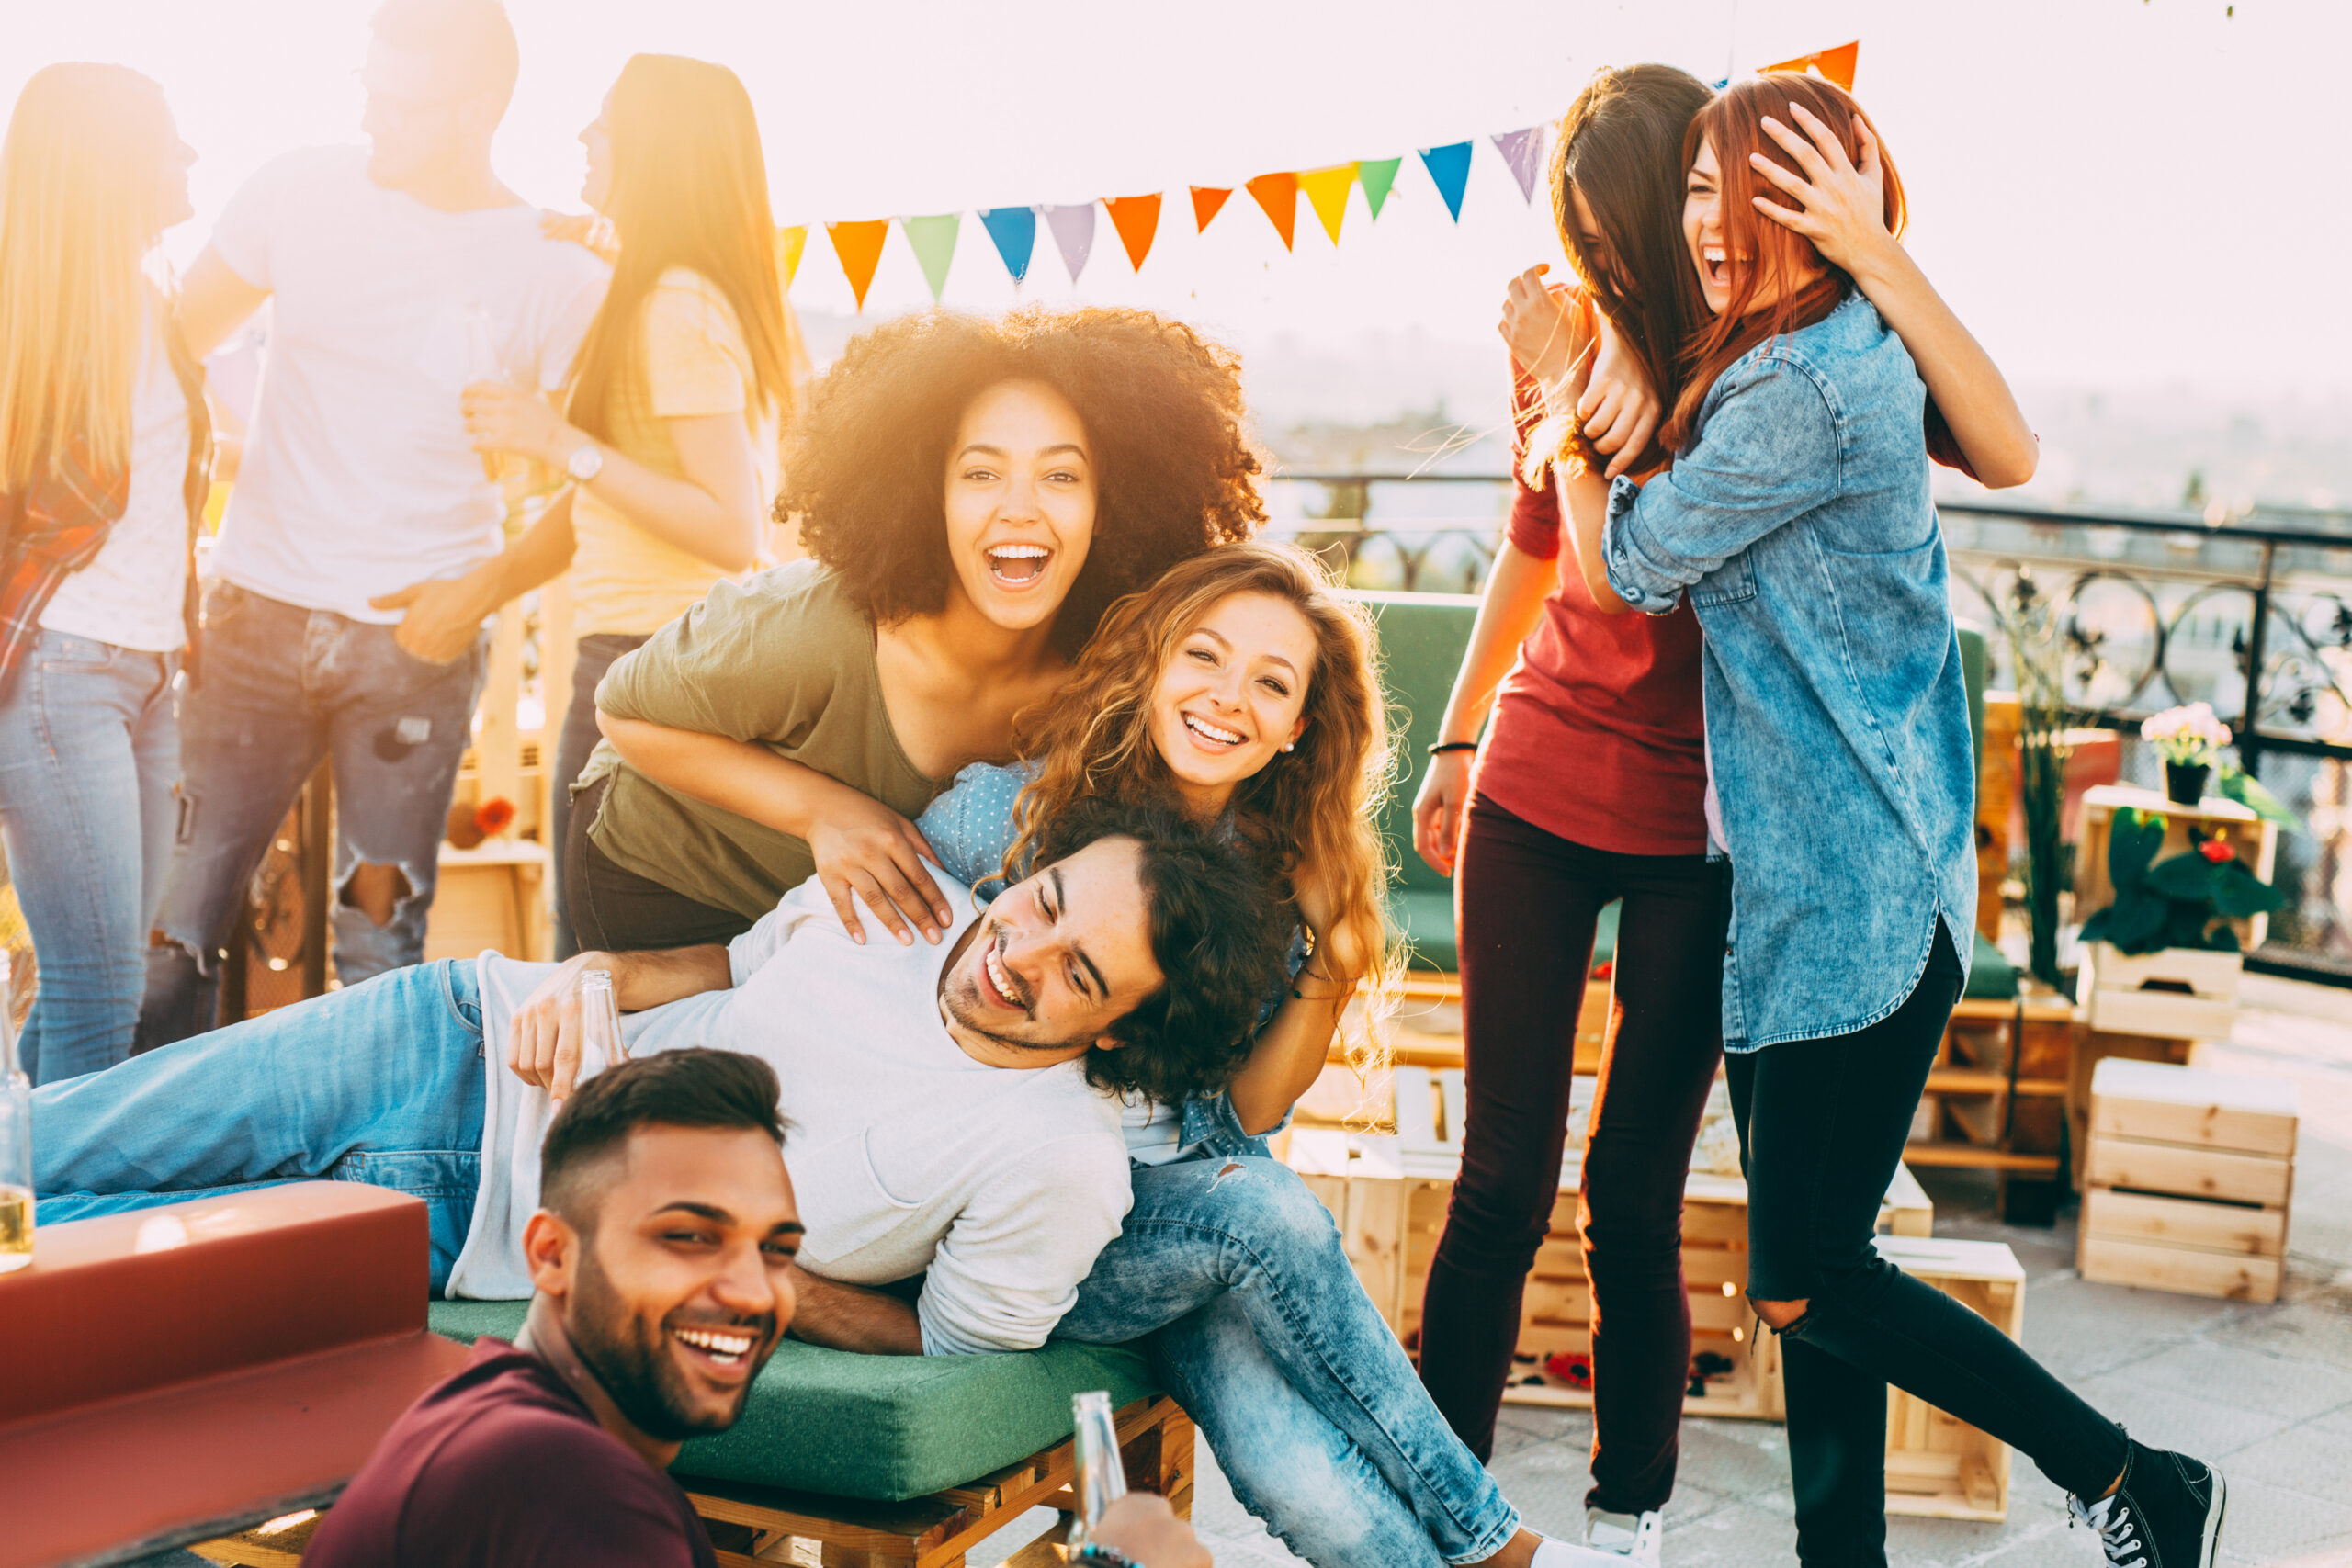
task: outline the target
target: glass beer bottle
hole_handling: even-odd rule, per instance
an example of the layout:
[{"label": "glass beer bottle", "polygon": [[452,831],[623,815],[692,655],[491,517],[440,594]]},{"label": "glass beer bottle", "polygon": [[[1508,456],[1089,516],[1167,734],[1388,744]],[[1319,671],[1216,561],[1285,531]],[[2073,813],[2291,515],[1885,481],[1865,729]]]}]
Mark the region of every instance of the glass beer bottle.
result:
[{"label": "glass beer bottle", "polygon": [[626,1059],[612,976],[608,970],[592,969],[582,972],[578,982],[582,1030],[580,1077],[583,1078],[609,1068]]},{"label": "glass beer bottle", "polygon": [[1075,1494],[1080,1508],[1069,1535],[1069,1544],[1073,1550],[1090,1543],[1107,1506],[1128,1490],[1108,1392],[1097,1391],[1073,1394]]},{"label": "glass beer bottle", "polygon": [[34,1206],[29,1080],[18,1059],[17,1036],[8,1008],[10,973],[7,953],[0,951],[0,1275],[28,1266],[33,1259]]},{"label": "glass beer bottle", "polygon": [[[495,326],[488,308],[478,303],[467,307],[466,317],[468,360],[467,383],[492,382],[513,385],[519,379],[509,371],[498,348]],[[511,510],[517,495],[530,488],[530,460],[522,454],[484,450],[479,454],[486,479],[500,488]]]}]

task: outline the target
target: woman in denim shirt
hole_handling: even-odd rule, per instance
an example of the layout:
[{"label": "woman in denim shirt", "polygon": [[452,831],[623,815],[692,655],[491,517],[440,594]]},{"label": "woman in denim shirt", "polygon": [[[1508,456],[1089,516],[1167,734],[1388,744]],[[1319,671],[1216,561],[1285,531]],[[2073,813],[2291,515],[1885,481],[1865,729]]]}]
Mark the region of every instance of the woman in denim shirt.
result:
[{"label": "woman in denim shirt", "polygon": [[[1500,1568],[1573,1563],[1573,1550],[1533,1535],[1428,1398],[1408,1359],[1359,1285],[1329,1213],[1264,1145],[1318,1073],[1360,977],[1377,997],[1394,963],[1379,901],[1387,873],[1370,810],[1386,776],[1387,745],[1370,627],[1298,550],[1264,543],[1229,545],[1173,567],[1151,588],[1114,604],[1061,692],[1023,736],[1036,761],[1019,768],[970,765],[916,824],[948,872],[976,889],[1025,863],[1038,830],[1069,801],[1092,795],[1163,794],[1281,863],[1304,922],[1286,995],[1270,1000],[1246,1059],[1227,1091],[1170,1107],[1135,1098],[1125,1109],[1135,1204],[1056,1333],[1089,1344],[1140,1341],[1160,1380],[1201,1426],[1244,1505],[1317,1568],[1495,1562]],[[1351,1055],[1370,1068],[1373,1018],[1350,1021]]]},{"label": "woman in denim shirt", "polygon": [[[1749,1300],[1782,1337],[1800,1559],[1808,1562],[1883,1562],[1884,1385],[1894,1383],[2030,1455],[2119,1563],[2210,1564],[2223,1507],[2222,1478],[2199,1461],[2135,1444],[1987,1322],[1878,1257],[1871,1224],[1963,976],[1973,910],[1973,761],[1942,543],[1928,493],[1922,386],[1910,356],[1873,308],[1804,240],[1758,220],[1763,179],[1788,189],[1825,158],[1774,156],[1773,127],[1802,123],[1845,161],[1861,161],[1860,111],[1842,94],[1815,80],[1775,75],[1733,87],[1693,121],[1684,229],[1713,322],[1687,353],[1693,368],[1665,431],[1674,465],[1646,484],[1563,474],[1579,567],[1600,607],[1665,613],[1688,594],[1703,630],[1707,734],[1722,841],[1736,867],[1724,976],[1724,1040],[1749,1183]],[[1562,312],[1532,275],[1516,284],[1510,335],[1543,362],[1547,405],[1574,406],[1586,332],[1579,311]],[[1902,207],[1891,164],[1883,175],[1890,214]]]}]

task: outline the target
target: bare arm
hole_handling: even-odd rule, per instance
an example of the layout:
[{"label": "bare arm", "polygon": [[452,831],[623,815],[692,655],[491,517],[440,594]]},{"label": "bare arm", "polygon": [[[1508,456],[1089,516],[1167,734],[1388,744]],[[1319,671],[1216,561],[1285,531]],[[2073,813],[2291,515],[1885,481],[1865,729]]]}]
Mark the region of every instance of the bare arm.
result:
[{"label": "bare arm", "polygon": [[1858,167],[1826,125],[1801,106],[1791,106],[1809,138],[1768,118],[1764,127],[1801,166],[1802,177],[1759,153],[1750,156],[1755,168],[1801,206],[1793,208],[1760,196],[1755,201],[1762,214],[1814,242],[1825,258],[1847,271],[1908,349],[1927,388],[1981,483],[1995,489],[2022,484],[2032,477],[2038,462],[2038,442],[1996,365],[1946,304],[1885,224],[1881,163],[1877,142],[1866,124],[1858,126],[1861,155]]},{"label": "bare arm", "polygon": [[618,953],[586,951],[565,962],[516,1009],[509,1021],[508,1066],[523,1082],[548,1089],[553,1099],[567,1099],[577,1080],[583,1039],[578,980],[583,970],[604,969],[613,976],[615,999],[621,1011],[639,1011],[707,991],[730,988],[733,982],[727,948],[718,944],[670,950]]},{"label": "bare arm", "polygon": [[199,361],[212,353],[229,334],[255,312],[268,297],[268,290],[254,288],[233,271],[214,247],[208,245],[188,271],[180,293],[176,316],[185,344],[191,355]]},{"label": "bare arm", "polygon": [[879,802],[824,773],[753,742],[618,716],[598,708],[598,727],[634,770],[676,792],[808,841],[827,893],[854,940],[864,942],[863,926],[850,895],[856,894],[902,944],[911,942],[909,918],[935,943],[954,915],[921,861],[939,859],[913,824]]},{"label": "bare arm", "polygon": [[1602,536],[1607,513],[1609,482],[1578,466],[1563,465],[1555,468],[1555,479],[1561,500],[1566,534],[1581,577],[1600,613],[1612,615],[1628,613],[1630,608],[1608,579],[1602,549]]},{"label": "bare arm", "polygon": [[[753,565],[765,512],[749,430],[741,414],[722,413],[664,419],[683,475],[676,479],[658,472],[605,443],[602,468],[585,489],[640,529],[731,574]],[[462,401],[476,450],[519,452],[560,473],[574,454],[593,439],[563,420],[537,391],[488,381],[468,387]]]},{"label": "bare arm", "polygon": [[882,1292],[820,1278],[794,1264],[788,1270],[797,1303],[789,1331],[793,1337],[822,1347],[867,1354],[920,1355],[925,1352],[919,1317],[912,1304]]}]

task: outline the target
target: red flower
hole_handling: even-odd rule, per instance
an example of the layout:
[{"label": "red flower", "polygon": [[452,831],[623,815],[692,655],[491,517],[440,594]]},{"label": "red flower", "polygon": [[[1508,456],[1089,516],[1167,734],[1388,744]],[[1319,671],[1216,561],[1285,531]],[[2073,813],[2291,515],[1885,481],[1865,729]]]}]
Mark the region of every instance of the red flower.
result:
[{"label": "red flower", "polygon": [[2199,852],[2211,863],[2217,864],[2227,863],[2234,858],[2234,852],[2227,842],[2219,839],[2211,839],[2199,845]]},{"label": "red flower", "polygon": [[474,814],[474,824],[483,837],[492,837],[502,832],[513,823],[516,813],[514,804],[503,797],[494,797],[478,807]]}]

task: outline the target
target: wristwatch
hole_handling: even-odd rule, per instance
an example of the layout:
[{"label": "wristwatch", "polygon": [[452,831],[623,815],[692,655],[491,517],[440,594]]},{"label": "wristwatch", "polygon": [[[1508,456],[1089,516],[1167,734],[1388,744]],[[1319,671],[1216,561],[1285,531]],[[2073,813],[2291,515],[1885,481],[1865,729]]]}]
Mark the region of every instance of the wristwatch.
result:
[{"label": "wristwatch", "polygon": [[582,484],[593,482],[601,471],[605,459],[601,445],[593,440],[584,443],[571,454],[566,464],[566,472],[572,480]]},{"label": "wristwatch", "polygon": [[1072,1563],[1094,1564],[1098,1568],[1143,1568],[1142,1564],[1137,1563],[1114,1549],[1099,1543],[1088,1543],[1072,1553],[1069,1560]]}]

